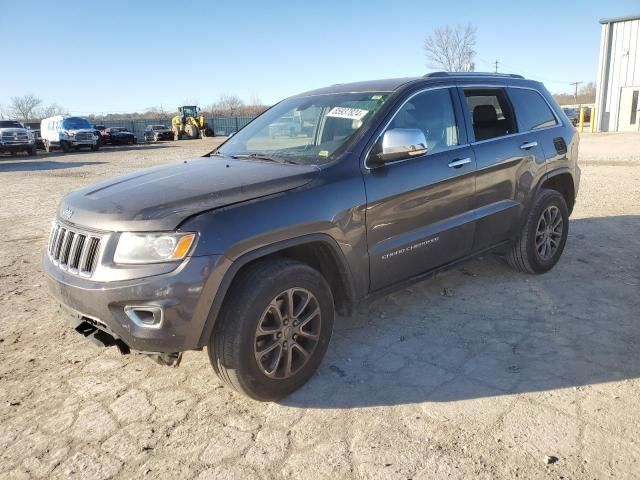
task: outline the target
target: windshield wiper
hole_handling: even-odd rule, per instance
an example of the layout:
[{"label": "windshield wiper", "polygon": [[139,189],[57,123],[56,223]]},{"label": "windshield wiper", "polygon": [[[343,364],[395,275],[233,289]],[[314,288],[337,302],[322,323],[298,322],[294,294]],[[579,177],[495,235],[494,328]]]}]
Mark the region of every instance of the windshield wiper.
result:
[{"label": "windshield wiper", "polygon": [[270,161],[282,164],[286,163],[293,164],[298,164],[293,161],[288,159],[270,156],[269,154],[263,153],[251,153],[249,154],[239,154],[231,155],[231,158],[236,159],[241,159],[246,158],[262,160]]}]

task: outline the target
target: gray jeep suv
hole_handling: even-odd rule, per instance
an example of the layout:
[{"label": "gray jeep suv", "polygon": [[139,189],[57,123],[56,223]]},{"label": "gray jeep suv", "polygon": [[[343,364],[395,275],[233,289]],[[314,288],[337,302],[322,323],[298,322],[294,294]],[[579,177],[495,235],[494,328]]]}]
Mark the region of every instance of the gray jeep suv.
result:
[{"label": "gray jeep suv", "polygon": [[[563,252],[580,177],[577,161],[579,136],[543,85],[516,75],[432,73],[424,77],[340,84],[291,97],[272,107],[208,155],[98,183],[71,193],[61,201],[43,260],[51,291],[71,317],[74,329],[98,344],[147,353],[163,364],[178,364],[182,351],[206,348],[215,371],[225,382],[256,400],[279,400],[309,380],[325,354],[332,332],[335,312],[347,316],[359,302],[428,276],[489,249],[504,248],[509,265],[525,273],[544,273],[554,266]],[[302,127],[292,135],[274,136],[269,133],[285,118],[296,118]]]}]

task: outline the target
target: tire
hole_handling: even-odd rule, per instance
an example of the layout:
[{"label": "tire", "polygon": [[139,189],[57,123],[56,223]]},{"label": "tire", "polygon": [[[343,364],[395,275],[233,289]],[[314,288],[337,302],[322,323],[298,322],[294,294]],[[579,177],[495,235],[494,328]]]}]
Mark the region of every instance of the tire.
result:
[{"label": "tire", "polygon": [[[259,262],[240,273],[228,293],[208,345],[209,359],[217,375],[226,383],[238,391],[256,400],[263,401],[275,401],[287,396],[305,384],[316,370],[325,354],[331,337],[334,318],[334,306],[332,293],[324,277],[316,270],[304,264],[286,259]],[[301,320],[288,321],[287,307],[289,298],[294,298],[294,311]],[[278,333],[258,335],[258,324],[272,332],[279,328]],[[270,351],[262,355],[262,365],[258,359],[260,349]],[[287,361],[291,357],[290,373],[287,377]],[[303,347],[308,353],[307,359],[300,353]],[[320,315],[313,315],[317,308]]]},{"label": "tire", "polygon": [[185,127],[185,133],[188,135],[189,139],[197,139],[199,135],[199,133],[198,128],[191,124],[187,124]]},{"label": "tire", "polygon": [[68,142],[64,141],[61,141],[60,144],[62,150],[66,153],[70,152],[71,151],[71,147]]},{"label": "tire", "polygon": [[[512,243],[507,252],[506,258],[510,266],[518,271],[531,274],[538,274],[545,273],[555,266],[563,252],[567,239],[569,223],[568,209],[564,197],[557,190],[542,189],[536,198],[518,238]],[[552,228],[557,222],[562,229]],[[548,223],[551,228],[545,228]]]},{"label": "tire", "polygon": [[37,155],[37,151],[36,147],[33,147],[27,150],[26,151],[27,156],[35,156]]},{"label": "tire", "polygon": [[175,141],[179,141],[181,136],[181,133],[179,128],[175,127],[172,128],[174,142]]}]

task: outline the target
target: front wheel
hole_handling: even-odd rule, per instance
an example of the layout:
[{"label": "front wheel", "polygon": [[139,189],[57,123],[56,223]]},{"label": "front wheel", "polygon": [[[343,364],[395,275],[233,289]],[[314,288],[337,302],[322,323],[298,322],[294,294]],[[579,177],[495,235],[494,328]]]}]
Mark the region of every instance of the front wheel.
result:
[{"label": "front wheel", "polygon": [[307,382],[319,365],[327,349],[331,337],[334,317],[334,305],[331,291],[324,277],[316,270],[304,264],[284,259],[259,262],[240,273],[229,292],[209,343],[208,351],[211,364],[220,378],[235,389],[254,399],[262,401],[275,401],[289,395]]},{"label": "front wheel", "polygon": [[507,261],[514,269],[526,273],[544,273],[553,268],[560,258],[567,240],[569,223],[567,206],[564,197],[557,190],[542,189],[536,198],[530,212],[518,238],[511,245],[507,253]]}]

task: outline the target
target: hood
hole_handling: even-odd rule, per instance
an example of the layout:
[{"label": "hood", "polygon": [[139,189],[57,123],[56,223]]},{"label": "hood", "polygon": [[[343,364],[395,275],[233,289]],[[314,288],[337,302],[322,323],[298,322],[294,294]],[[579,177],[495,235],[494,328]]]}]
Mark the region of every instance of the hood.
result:
[{"label": "hood", "polygon": [[110,231],[165,231],[175,229],[183,220],[197,213],[303,186],[315,178],[320,170],[317,166],[284,164],[253,160],[235,160],[222,157],[204,157],[188,160],[180,163],[144,170],[98,183],[73,192],[66,196],[59,205],[58,216],[68,222],[91,229]]},{"label": "hood", "polygon": [[4,134],[15,134],[13,133],[23,134],[27,132],[27,129],[23,128],[20,128],[10,127],[8,128],[0,128],[0,132]]}]

